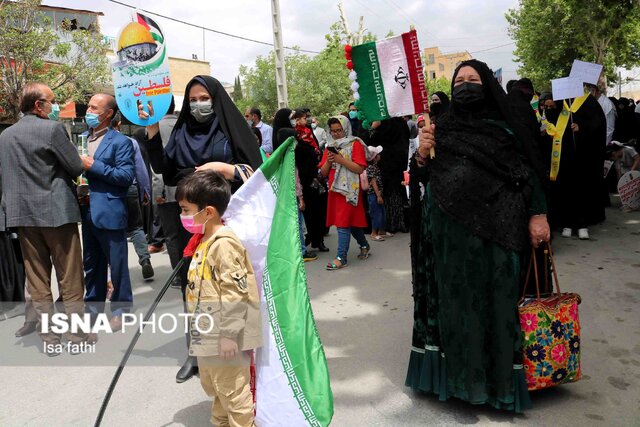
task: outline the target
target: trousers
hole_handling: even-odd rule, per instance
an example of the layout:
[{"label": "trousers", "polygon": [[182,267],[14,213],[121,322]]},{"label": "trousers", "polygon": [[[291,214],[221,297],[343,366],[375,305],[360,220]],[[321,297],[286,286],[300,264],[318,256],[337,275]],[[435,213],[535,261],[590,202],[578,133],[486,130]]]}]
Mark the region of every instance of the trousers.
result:
[{"label": "trousers", "polygon": [[[70,223],[57,227],[19,227],[19,234],[20,244],[24,259],[28,290],[31,296],[34,309],[40,317],[44,314],[53,315],[54,311],[53,299],[51,289],[51,280],[52,266],[54,266],[65,311],[70,317],[73,313],[80,314],[84,312],[84,304],[83,300],[84,288],[80,237],[77,224]],[[59,337],[52,333],[40,333],[40,337],[47,342],[59,342]],[[69,339],[75,342],[82,341],[85,337],[80,331],[77,335],[69,334]]]}]

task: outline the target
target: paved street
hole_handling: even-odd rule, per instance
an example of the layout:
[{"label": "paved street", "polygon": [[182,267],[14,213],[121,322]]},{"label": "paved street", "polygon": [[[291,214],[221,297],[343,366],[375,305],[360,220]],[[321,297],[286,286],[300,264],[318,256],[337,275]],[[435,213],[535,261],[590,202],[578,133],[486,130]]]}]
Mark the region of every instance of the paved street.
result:
[{"label": "paved street", "polygon": [[[372,242],[372,257],[366,261],[356,260],[357,245],[352,244],[349,268],[328,273],[323,266],[333,257],[333,251],[307,264],[309,288],[318,329],[326,350],[335,402],[334,426],[500,425],[511,424],[526,426],[640,426],[640,213],[623,214],[616,208],[608,208],[606,224],[591,229],[591,241],[557,238],[554,245],[562,290],[581,293],[582,359],[584,378],[580,382],[532,394],[534,408],[523,415],[514,415],[453,400],[442,404],[435,396],[416,395],[403,386],[411,341],[412,308],[408,235],[399,235],[384,242]],[[98,355],[63,355],[52,360],[38,353],[39,339],[33,334],[23,339],[13,338],[13,332],[21,325],[22,317],[0,322],[2,391],[0,397],[0,426],[92,426],[108,385],[131,334],[112,336],[101,335],[97,347]],[[210,402],[195,378],[184,384],[175,384],[174,376],[185,354],[183,334],[144,334],[116,389],[103,423],[107,426],[206,426],[210,415]],[[167,253],[151,256],[157,274],[154,282],[142,283],[140,268],[130,246],[130,262],[136,301],[144,313],[169,272]],[[179,290],[170,289],[162,303],[166,310],[179,310]],[[33,347],[33,358],[15,359],[26,348]],[[326,243],[332,249],[336,247],[336,234],[333,229]]]}]

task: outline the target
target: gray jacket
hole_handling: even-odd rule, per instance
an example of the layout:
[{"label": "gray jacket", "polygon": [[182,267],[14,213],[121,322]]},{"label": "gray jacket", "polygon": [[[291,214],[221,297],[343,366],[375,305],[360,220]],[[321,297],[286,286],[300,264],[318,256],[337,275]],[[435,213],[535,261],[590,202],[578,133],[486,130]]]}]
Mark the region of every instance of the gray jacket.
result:
[{"label": "gray jacket", "polygon": [[73,180],[82,173],[82,163],[76,148],[71,142],[63,125],[58,122],[40,118],[31,114],[26,114],[21,120],[0,134],[0,173],[2,189],[2,199],[0,209],[0,229],[7,227],[55,227],[80,221],[80,213]]}]

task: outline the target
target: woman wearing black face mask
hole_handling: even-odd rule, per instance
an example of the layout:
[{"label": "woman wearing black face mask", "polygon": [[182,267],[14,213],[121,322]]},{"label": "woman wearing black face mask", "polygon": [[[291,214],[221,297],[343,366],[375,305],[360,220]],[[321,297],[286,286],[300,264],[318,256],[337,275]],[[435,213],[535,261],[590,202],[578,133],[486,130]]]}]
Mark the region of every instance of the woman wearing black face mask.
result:
[{"label": "woman wearing black face mask", "polygon": [[[606,127],[606,118],[596,99],[590,95],[583,100],[576,99],[571,102],[573,107],[580,106],[569,117],[562,135],[558,169],[554,174],[554,180],[549,183],[549,198],[550,202],[549,221],[553,228],[562,229],[562,237],[569,238],[577,231],[578,237],[583,240],[589,239],[588,227],[603,221],[605,217],[604,205],[608,198],[602,173],[602,167],[605,155]],[[549,98],[544,101],[546,121],[556,129],[563,128],[559,124],[559,119],[563,113],[563,100],[555,101]],[[551,172],[553,136],[544,133],[546,152],[543,158],[547,171]]]},{"label": "woman wearing black face mask", "polygon": [[[147,145],[151,164],[155,173],[162,173],[165,185],[174,186],[183,178],[200,170],[215,170],[225,177],[231,184],[232,192],[236,191],[261,164],[261,156],[255,138],[244,117],[230,98],[218,80],[209,76],[200,75],[195,77],[187,84],[184,101],[180,113],[167,141],[163,141],[160,127],[157,123],[146,128],[146,138],[144,142]],[[176,376],[176,382],[184,382],[197,373],[196,357],[189,357]],[[184,262],[180,274],[184,302],[189,262]],[[181,241],[180,254],[184,251],[188,238]],[[143,119],[149,116],[141,109],[139,114]],[[176,212],[175,222],[180,222],[179,212]],[[189,336],[187,332],[187,347],[189,344]]]},{"label": "woman wearing black face mask", "polygon": [[436,157],[427,160],[424,150],[419,150],[420,161],[429,172],[420,227],[412,238],[412,266],[414,293],[414,333],[406,384],[416,390],[439,394],[441,398],[457,397],[475,404],[487,403],[497,408],[519,412],[530,407],[525,375],[522,369],[522,343],[517,307],[522,259],[531,246],[549,240],[544,192],[539,180],[544,176],[536,150],[532,149],[531,134],[512,114],[506,95],[485,63],[473,60],[463,62],[455,72],[452,90],[452,109],[438,120],[435,130]]},{"label": "woman wearing black face mask", "polygon": [[450,105],[450,101],[448,96],[443,92],[439,91],[433,93],[431,97],[431,103],[429,107],[429,115],[431,122],[435,124],[439,117],[443,116],[448,110]]}]

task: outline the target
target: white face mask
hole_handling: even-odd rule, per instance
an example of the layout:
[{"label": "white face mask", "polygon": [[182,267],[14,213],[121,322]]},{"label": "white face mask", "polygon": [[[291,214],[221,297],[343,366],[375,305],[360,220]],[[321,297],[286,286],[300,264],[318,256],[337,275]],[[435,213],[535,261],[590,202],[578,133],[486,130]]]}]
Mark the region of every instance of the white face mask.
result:
[{"label": "white face mask", "polygon": [[198,101],[190,102],[190,111],[193,116],[199,123],[203,123],[207,121],[213,113],[212,101],[211,100],[207,101]]},{"label": "white face mask", "polygon": [[316,123],[312,123],[311,125],[312,129],[316,130],[315,129],[317,128],[317,124]]},{"label": "white face mask", "polygon": [[296,127],[296,121],[295,119],[291,119],[290,122],[292,126],[292,127]]}]

